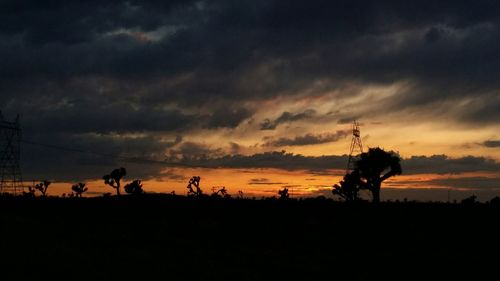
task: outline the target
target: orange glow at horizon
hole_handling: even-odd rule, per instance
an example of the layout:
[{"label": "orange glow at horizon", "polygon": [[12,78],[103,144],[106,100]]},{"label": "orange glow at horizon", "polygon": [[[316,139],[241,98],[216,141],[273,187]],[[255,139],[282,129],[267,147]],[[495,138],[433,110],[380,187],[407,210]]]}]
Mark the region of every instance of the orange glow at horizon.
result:
[{"label": "orange glow at horizon", "polygon": [[[288,188],[292,197],[313,197],[321,195],[331,197],[332,186],[341,180],[343,171],[335,170],[323,171],[319,173],[304,170],[298,171],[289,171],[277,169],[212,169],[176,168],[168,170],[169,174],[183,175],[177,179],[172,180],[165,177],[161,180],[143,180],[143,187],[146,192],[157,193],[169,193],[173,191],[178,195],[186,195],[188,179],[192,176],[201,176],[201,182],[200,186],[205,194],[210,195],[213,188],[226,187],[230,195],[236,196],[241,189],[246,197],[254,197],[259,198],[277,196],[278,189]],[[382,185],[382,189],[387,188],[403,190],[408,189],[441,189],[470,190],[467,188],[453,188],[432,181],[435,180],[457,179],[469,177],[481,177],[490,178],[498,176],[494,173],[486,173],[466,173],[458,175],[445,174],[441,175],[433,174],[400,175],[386,180]],[[117,192],[112,188],[104,184],[102,180],[87,181],[89,191],[83,195],[89,197],[110,193],[113,195]],[[48,194],[58,196],[71,193],[71,183],[57,182],[50,186]],[[126,178],[122,184],[121,192],[124,193],[123,186],[134,179]]]}]

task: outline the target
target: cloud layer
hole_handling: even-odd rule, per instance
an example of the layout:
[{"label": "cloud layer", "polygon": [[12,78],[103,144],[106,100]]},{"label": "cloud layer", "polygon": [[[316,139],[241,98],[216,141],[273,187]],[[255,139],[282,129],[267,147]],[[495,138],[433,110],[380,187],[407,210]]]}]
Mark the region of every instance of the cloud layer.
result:
[{"label": "cloud layer", "polygon": [[[45,3],[34,1],[1,1],[0,10],[0,100],[5,117],[21,113],[25,139],[34,141],[121,155],[148,157],[159,160],[170,157],[193,159],[193,155],[199,155],[197,165],[232,167],[273,167],[287,169],[310,169],[343,168],[346,156],[306,156],[269,151],[281,147],[305,148],[320,144],[331,144],[345,137],[345,132],[330,127],[317,131],[319,124],[342,124],[355,118],[382,119],[388,127],[393,122],[417,123],[432,120],[479,128],[497,125],[500,118],[500,4],[490,0],[462,1],[322,1],[299,1],[258,0],[250,1],[52,1]],[[27,177],[50,176],[64,178],[78,170],[85,176],[116,165],[117,161],[95,156],[77,156],[73,153],[46,151],[26,146],[24,161]],[[444,155],[415,157],[404,160],[407,173],[460,173],[471,170],[498,171],[498,162],[479,156],[451,159]],[[498,147],[497,135],[482,144],[489,148]],[[160,168],[143,169],[142,176],[156,176]],[[237,155],[246,149],[251,152]]]}]

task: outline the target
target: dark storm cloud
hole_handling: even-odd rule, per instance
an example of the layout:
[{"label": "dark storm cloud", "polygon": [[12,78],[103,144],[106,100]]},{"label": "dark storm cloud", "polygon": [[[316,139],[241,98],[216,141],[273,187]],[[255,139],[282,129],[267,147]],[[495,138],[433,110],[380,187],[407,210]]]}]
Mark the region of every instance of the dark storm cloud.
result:
[{"label": "dark storm cloud", "polygon": [[306,156],[298,154],[288,153],[284,151],[279,152],[276,151],[272,152],[265,152],[247,156],[243,155],[227,155],[219,157],[201,157],[200,161],[193,157],[179,163],[195,166],[211,168],[275,168],[289,170],[298,170],[302,169],[311,170],[319,170],[340,168],[345,166],[347,162],[347,156],[321,156],[317,157],[313,156]]},{"label": "dark storm cloud", "polygon": [[500,140],[489,140],[485,141],[481,144],[484,145],[486,147],[493,148],[500,147]]},{"label": "dark storm cloud", "polygon": [[[213,168],[275,168],[289,170],[303,170],[318,171],[330,169],[345,169],[348,157],[347,155],[340,155],[306,156],[292,153],[274,151],[270,152],[259,153],[252,155],[228,155],[220,157],[206,157],[208,153],[202,153],[203,157],[198,160],[194,156],[181,163],[195,166]],[[500,163],[488,158],[470,156],[458,158],[450,158],[445,155],[435,155],[431,156],[415,156],[403,159],[401,163],[403,170],[403,174],[430,174],[434,173],[443,174],[460,174],[468,172],[500,172]]]},{"label": "dark storm cloud", "polygon": [[468,172],[483,171],[500,172],[500,163],[496,162],[492,159],[481,157],[468,156],[459,158],[450,158],[445,155],[434,155],[432,156],[413,156],[404,160],[402,163],[405,174],[418,174],[429,173],[448,174],[446,173],[458,174]]},{"label": "dark storm cloud", "polygon": [[292,122],[304,119],[308,119],[312,117],[316,114],[316,111],[312,109],[309,109],[305,111],[300,113],[295,114],[288,112],[283,112],[279,117],[274,120],[266,119],[260,124],[260,129],[263,130],[274,130],[280,124]]},{"label": "dark storm cloud", "polygon": [[301,136],[297,136],[293,138],[287,138],[283,137],[275,140],[268,140],[262,145],[266,147],[271,146],[275,147],[290,146],[300,146],[320,144],[334,142],[344,138],[349,135],[349,131],[338,131],[334,133],[316,134],[308,134]]},{"label": "dark storm cloud", "polygon": [[[221,108],[219,109],[214,109],[214,112],[205,117],[206,121],[206,127],[211,128],[234,128],[238,126],[242,121],[250,117],[251,117],[252,113],[248,110],[244,108],[237,108],[229,109]],[[200,119],[200,123],[204,123],[201,121]]]},{"label": "dark storm cloud", "polygon": [[[425,104],[444,98],[459,99],[473,94],[477,97],[497,89],[500,60],[496,52],[500,46],[499,33],[500,5],[494,1],[420,1],[409,4],[398,1],[286,1],[166,1],[57,1],[49,3],[8,1],[2,4],[0,35],[2,39],[0,46],[3,95],[17,95],[20,85],[37,79],[52,81],[59,85],[76,77],[100,76],[120,83],[125,80],[141,91],[139,103],[171,102],[188,106],[223,99],[235,101],[297,94],[306,89],[320,93],[339,87],[346,82],[388,84],[402,80],[414,81],[407,94],[393,101],[393,107],[399,109]],[[490,103],[464,109],[464,118],[470,121],[496,118],[500,101],[496,98]],[[485,110],[491,111],[494,116],[478,115]],[[277,124],[270,122],[262,128],[271,128]],[[69,87],[63,95],[72,94]],[[130,99],[130,92],[121,95]],[[321,86],[315,86],[317,81],[322,81]]]},{"label": "dark storm cloud", "polygon": [[500,177],[493,177],[495,178],[487,177],[463,177],[461,178],[435,179],[427,182],[427,183],[440,186],[449,187],[468,189],[495,189],[500,190]]},{"label": "dark storm cloud", "polygon": [[35,180],[48,179],[58,181],[79,181],[100,178],[105,174],[118,167],[127,167],[129,177],[147,179],[156,177],[168,166],[161,162],[164,158],[164,151],[179,144],[183,140],[179,136],[169,139],[161,139],[156,137],[148,136],[122,137],[118,135],[100,135],[88,134],[75,136],[63,134],[57,135],[40,135],[35,143],[30,142],[22,143],[21,155],[23,176],[25,180],[37,179]]},{"label": "dark storm cloud", "polygon": [[203,144],[188,141],[181,144],[178,148],[170,150],[169,153],[172,157],[181,157],[184,159],[198,159],[202,160],[216,155],[220,155],[223,151],[221,148],[213,149]]},{"label": "dark storm cloud", "polygon": [[[222,1],[70,1],[1,1],[0,9],[0,102],[5,113],[12,116],[21,112],[26,139],[45,139],[57,144],[84,134],[123,134],[140,133],[152,135],[163,133],[174,135],[196,129],[234,128],[253,115],[256,108],[248,108],[244,102],[298,95],[321,95],[353,84],[358,86],[387,85],[403,81],[408,85],[395,97],[386,101],[383,108],[371,108],[371,116],[391,111],[420,110],[429,115],[455,114],[446,119],[479,124],[496,124],[500,118],[500,55],[500,3],[492,0],[460,1],[325,1]],[[275,167],[294,168],[341,167],[345,157],[331,158],[263,154],[247,158],[243,156],[225,159],[237,166],[268,164]],[[472,162],[464,165],[437,157],[430,160],[417,158],[409,162],[411,169],[430,171],[423,163],[453,164],[449,170],[463,171],[475,163],[489,171],[498,165],[485,159],[464,159]],[[261,124],[261,129],[273,129],[282,124],[312,117],[314,111],[284,114]],[[137,139],[160,155],[164,147],[145,139]],[[102,150],[112,150],[117,139],[104,139]],[[77,144],[87,148],[93,142],[89,138],[81,138]],[[439,106],[450,103],[459,107],[451,112]],[[355,96],[356,92],[339,91],[338,97]],[[29,160],[40,164],[49,161],[46,156]],[[446,171],[442,165],[436,165],[437,171]],[[188,154],[189,148],[187,143],[182,153]],[[134,145],[132,153],[142,152]],[[284,165],[279,160],[294,160]],[[69,163],[62,168],[70,171]]]}]

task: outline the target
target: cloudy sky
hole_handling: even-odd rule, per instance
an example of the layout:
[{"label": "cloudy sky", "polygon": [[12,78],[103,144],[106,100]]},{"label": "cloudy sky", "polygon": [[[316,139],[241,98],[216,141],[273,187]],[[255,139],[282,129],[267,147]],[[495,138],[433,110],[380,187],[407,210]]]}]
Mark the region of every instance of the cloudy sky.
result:
[{"label": "cloudy sky", "polygon": [[[33,1],[0,1],[0,109],[6,119],[13,119],[17,113],[22,115],[23,139],[31,143],[23,143],[22,166],[25,179],[50,179],[61,184],[81,180],[93,182],[93,193],[112,191],[96,180],[115,167],[128,167],[129,179],[143,178],[149,191],[183,193],[189,176],[200,175],[206,190],[223,185],[233,193],[240,190],[257,195],[272,195],[285,185],[302,195],[331,194],[329,187],[339,180],[345,167],[350,140],[350,121],[360,120],[364,146],[396,151],[403,157],[403,175],[386,182],[386,198],[417,198],[443,200],[450,188],[457,195],[484,194],[485,199],[500,193],[500,4],[494,0],[456,1],[258,1]],[[60,148],[36,145],[32,142],[52,145]],[[179,161],[185,166],[173,166]]]}]

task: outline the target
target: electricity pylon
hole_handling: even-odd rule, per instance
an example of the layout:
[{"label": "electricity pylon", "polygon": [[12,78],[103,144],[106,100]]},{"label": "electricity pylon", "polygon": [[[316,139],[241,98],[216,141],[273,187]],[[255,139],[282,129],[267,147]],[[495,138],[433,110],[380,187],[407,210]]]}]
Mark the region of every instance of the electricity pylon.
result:
[{"label": "electricity pylon", "polygon": [[20,126],[20,119],[18,114],[14,122],[9,122],[4,120],[0,111],[0,187],[0,193],[15,193],[23,191],[23,185],[20,164],[20,145],[22,133]]},{"label": "electricity pylon", "polygon": [[363,148],[361,139],[360,134],[360,128],[359,123],[355,120],[354,119],[352,126],[352,138],[350,147],[350,151],[348,161],[346,172],[346,174],[347,174],[351,173],[354,169],[355,163],[359,154],[363,153]]}]

